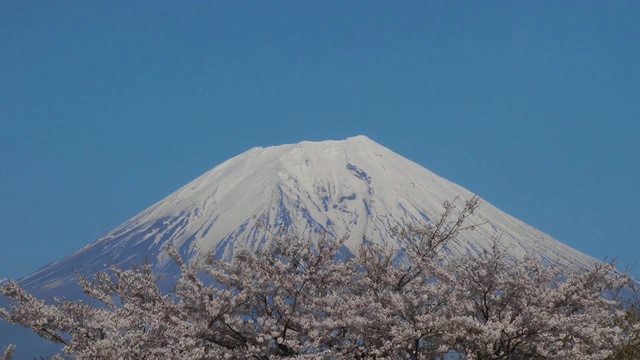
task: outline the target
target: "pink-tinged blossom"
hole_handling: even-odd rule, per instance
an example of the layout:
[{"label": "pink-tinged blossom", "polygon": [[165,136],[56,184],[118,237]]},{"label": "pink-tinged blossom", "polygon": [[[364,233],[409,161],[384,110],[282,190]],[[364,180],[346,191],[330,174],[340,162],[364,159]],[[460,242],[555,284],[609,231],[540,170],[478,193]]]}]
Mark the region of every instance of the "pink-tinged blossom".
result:
[{"label": "pink-tinged blossom", "polygon": [[[270,247],[259,252],[239,251],[232,262],[220,261],[209,254],[188,265],[173,248],[169,251],[181,270],[172,292],[162,294],[149,264],[126,270],[116,268],[79,281],[86,294],[100,303],[97,307],[82,301],[54,300],[48,303],[29,294],[11,280],[0,285],[0,293],[10,300],[10,309],[0,309],[0,318],[30,328],[44,338],[63,345],[61,354],[80,359],[110,358],[181,359],[269,359],[283,357],[306,359],[378,358],[441,359],[453,351],[466,359],[606,359],[630,337],[628,329],[621,327],[627,314],[611,292],[628,285],[628,277],[618,273],[613,265],[603,264],[581,271],[569,271],[560,263],[544,264],[532,257],[516,260],[509,257],[498,241],[480,256],[451,260],[441,256],[446,244],[456,238],[460,231],[472,231],[475,225],[465,222],[478,205],[478,198],[472,198],[460,212],[446,202],[442,218],[433,224],[394,230],[402,246],[397,250],[366,244],[351,258],[338,260],[342,242],[321,238],[314,242],[288,237],[276,238]],[[6,348],[3,359],[10,358],[14,348]]]}]

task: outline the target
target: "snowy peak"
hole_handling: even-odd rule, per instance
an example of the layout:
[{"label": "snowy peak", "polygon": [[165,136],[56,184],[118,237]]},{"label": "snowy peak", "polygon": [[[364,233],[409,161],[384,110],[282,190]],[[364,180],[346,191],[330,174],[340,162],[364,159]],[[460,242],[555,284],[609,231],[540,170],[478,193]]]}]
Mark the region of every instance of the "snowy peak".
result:
[{"label": "snowy peak", "polygon": [[[246,225],[256,225],[249,219],[258,219],[274,229],[283,226],[299,234],[327,232],[337,237],[348,235],[354,246],[367,236],[367,231],[385,232],[384,228],[405,218],[424,221],[427,217],[422,208],[427,207],[439,212],[442,202],[461,194],[468,198],[471,193],[431,173],[363,136],[340,141],[310,142],[266,148],[255,148],[218,166],[155,206],[137,219],[142,223],[159,217],[177,216],[189,209],[191,213],[202,213],[206,228],[223,237]],[[215,240],[201,241],[196,242],[200,250],[211,250],[218,245]],[[373,215],[377,218],[390,217],[384,224],[366,224]],[[421,194],[416,200],[416,192]]]},{"label": "snowy peak", "polygon": [[[231,259],[238,248],[258,249],[269,243],[272,233],[284,228],[290,234],[311,239],[321,234],[336,238],[347,238],[346,247],[352,251],[365,240],[389,246],[397,245],[389,229],[404,222],[423,223],[440,216],[443,202],[457,198],[470,200],[472,193],[363,136],[355,136],[342,141],[302,142],[294,144],[252,149],[217,166],[101,238],[61,261],[53,264],[24,279],[23,283],[34,288],[55,288],[76,281],[72,271],[91,272],[102,269],[109,260],[124,266],[149,260],[157,264],[159,271],[170,264],[164,246],[171,243],[187,256],[194,256],[201,251],[214,251],[220,258]],[[447,246],[447,251],[453,256],[479,252],[491,245],[498,236],[513,256],[520,257],[527,253],[552,261],[557,258],[581,266],[591,266],[595,260],[506,214],[483,201],[470,222],[487,224],[475,232],[466,233]]]}]

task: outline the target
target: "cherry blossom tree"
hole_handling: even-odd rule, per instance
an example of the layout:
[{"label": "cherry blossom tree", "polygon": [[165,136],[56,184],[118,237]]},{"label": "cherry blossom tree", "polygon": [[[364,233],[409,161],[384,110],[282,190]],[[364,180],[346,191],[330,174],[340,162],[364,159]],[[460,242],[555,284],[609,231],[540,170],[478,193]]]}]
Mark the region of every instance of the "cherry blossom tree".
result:
[{"label": "cherry blossom tree", "polygon": [[0,360],[8,360],[12,359],[12,357],[15,351],[15,346],[13,345],[7,345],[9,346],[5,347],[2,355],[0,355]]},{"label": "cherry blossom tree", "polygon": [[624,314],[613,292],[627,285],[627,279],[619,275],[612,264],[600,264],[589,270],[568,272],[565,267],[558,264],[544,265],[539,261],[528,256],[514,264],[501,249],[496,248],[482,256],[455,261],[452,266],[456,271],[454,280],[456,304],[446,316],[449,320],[449,327],[445,328],[444,341],[451,348],[474,359],[565,359],[569,358],[590,359],[603,359],[610,355],[624,339],[618,323]]},{"label": "cherry blossom tree", "polygon": [[625,316],[620,320],[619,324],[623,329],[623,331],[627,336],[624,343],[610,359],[613,360],[636,360],[640,359],[640,295],[637,288],[632,295],[627,297],[628,299],[626,306]]},{"label": "cherry blossom tree", "polygon": [[[629,284],[629,277],[618,272],[612,264],[597,264],[591,269],[573,270],[560,263],[543,264],[540,260],[527,256],[520,260],[511,258],[498,240],[480,256],[451,260],[444,255],[445,245],[464,231],[472,231],[479,224],[468,224],[468,218],[479,205],[476,196],[459,209],[453,203],[445,203],[443,214],[435,223],[395,229],[401,246],[393,249],[366,243],[353,255],[340,242],[324,237],[314,241],[276,234],[271,245],[259,252],[240,250],[232,262],[219,261],[210,253],[190,262],[183,260],[176,249],[168,249],[181,271],[171,292],[161,292],[149,263],[125,270],[115,267],[90,277],[79,277],[79,283],[92,301],[55,299],[49,302],[35,298],[13,281],[5,281],[0,287],[0,293],[10,300],[10,309],[0,309],[0,318],[30,328],[45,339],[62,345],[62,354],[78,359],[113,358],[151,359],[273,358],[443,359],[452,353],[463,359],[607,359],[638,338],[616,293]],[[7,348],[4,358],[10,358],[14,348]]]}]

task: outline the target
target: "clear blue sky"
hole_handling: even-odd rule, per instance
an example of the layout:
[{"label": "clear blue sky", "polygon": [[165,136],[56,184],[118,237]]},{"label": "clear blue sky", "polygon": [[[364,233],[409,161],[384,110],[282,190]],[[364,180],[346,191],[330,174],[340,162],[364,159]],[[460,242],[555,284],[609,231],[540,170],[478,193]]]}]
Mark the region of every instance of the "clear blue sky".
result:
[{"label": "clear blue sky", "polygon": [[[84,246],[219,163],[250,148],[309,140],[341,139],[360,133],[474,192],[505,211],[598,259],[618,257],[622,266],[640,262],[640,138],[640,1],[152,1],[43,1],[7,0],[0,3],[0,277],[21,277]],[[631,273],[640,276],[640,263]]]}]

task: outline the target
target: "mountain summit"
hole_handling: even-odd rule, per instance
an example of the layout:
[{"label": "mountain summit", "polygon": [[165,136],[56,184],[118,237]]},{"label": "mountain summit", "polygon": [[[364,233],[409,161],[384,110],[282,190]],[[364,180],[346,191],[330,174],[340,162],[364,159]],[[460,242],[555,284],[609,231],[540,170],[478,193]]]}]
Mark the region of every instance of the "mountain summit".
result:
[{"label": "mountain summit", "polygon": [[[258,249],[269,242],[273,233],[282,229],[293,235],[310,238],[323,234],[336,239],[346,237],[345,247],[352,252],[363,240],[393,246],[395,241],[389,229],[404,223],[425,223],[440,216],[443,202],[457,198],[469,199],[473,196],[471,192],[439,176],[363,136],[355,136],[342,141],[302,142],[295,144],[252,149],[219,165],[102,237],[62,260],[51,264],[21,280],[22,285],[41,294],[59,291],[76,282],[75,271],[86,274],[101,270],[112,263],[125,267],[149,260],[161,271],[170,263],[164,246],[171,243],[189,258],[201,251],[214,251],[219,258],[231,259],[238,248]],[[553,261],[557,259],[580,266],[592,266],[596,260],[565,245],[483,201],[470,219],[471,223],[486,223],[475,231],[464,233],[445,249],[453,256],[479,252],[491,246],[494,238],[499,237],[502,244],[516,258],[530,253],[543,260]]]}]

